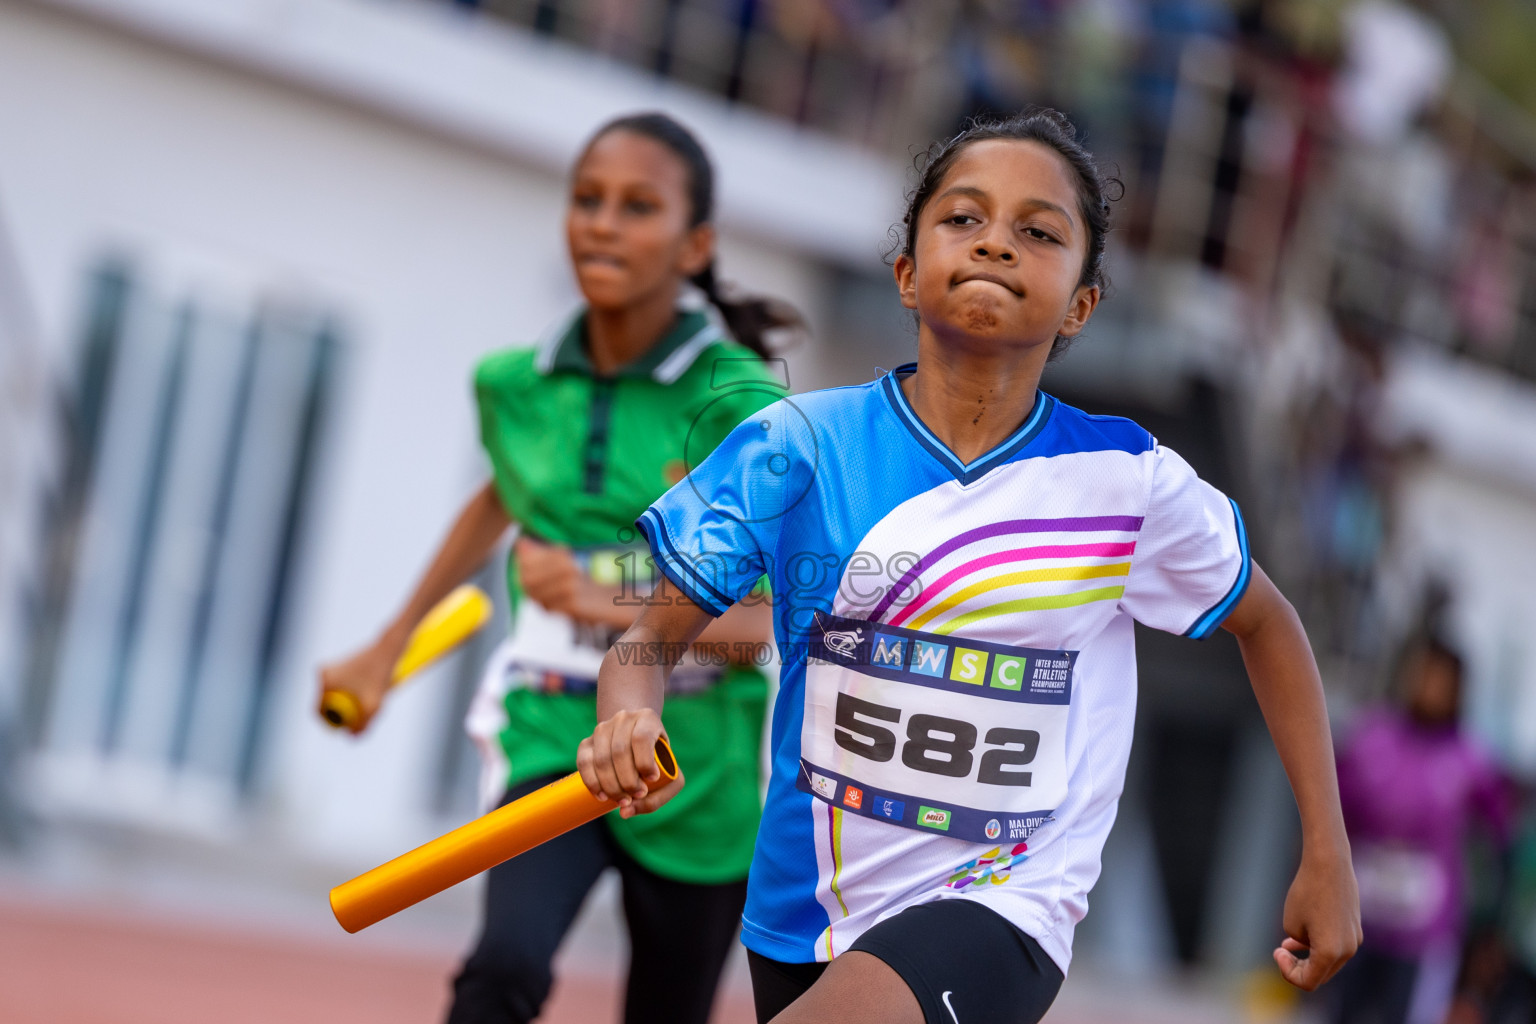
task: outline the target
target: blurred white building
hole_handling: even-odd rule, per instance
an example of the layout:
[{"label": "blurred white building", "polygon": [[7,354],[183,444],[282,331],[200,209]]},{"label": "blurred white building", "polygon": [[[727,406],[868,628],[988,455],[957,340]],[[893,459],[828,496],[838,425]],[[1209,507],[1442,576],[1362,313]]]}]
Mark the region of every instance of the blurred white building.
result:
[{"label": "blurred white building", "polygon": [[[412,682],[361,742],[327,731],[313,712],[315,666],[365,643],[402,599],[459,504],[482,478],[469,381],[475,359],[495,347],[532,342],[577,302],[563,244],[564,173],[583,141],[606,118],[639,109],[664,108],[697,129],[718,163],[723,277],[794,302],[819,326],[828,321],[828,275],[839,267],[874,268],[901,189],[900,170],[866,153],[619,66],[439,6],[357,0],[58,0],[0,0],[0,253],[8,253],[2,357],[31,370],[27,452],[47,445],[51,457],[10,460],[4,525],[34,540],[7,546],[4,652],[15,732],[26,737],[22,790],[32,811],[272,843],[305,857],[358,867],[433,835],[472,791],[457,726],[474,653]],[[841,373],[825,347],[811,345],[791,356],[792,384],[809,388]]]}]

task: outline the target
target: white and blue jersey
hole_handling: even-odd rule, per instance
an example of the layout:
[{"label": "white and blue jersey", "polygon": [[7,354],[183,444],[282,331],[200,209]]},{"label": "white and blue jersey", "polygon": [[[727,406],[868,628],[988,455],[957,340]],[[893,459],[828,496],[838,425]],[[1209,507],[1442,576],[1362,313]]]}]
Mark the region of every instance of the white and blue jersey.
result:
[{"label": "white and blue jersey", "polygon": [[1087,415],[1042,393],[1015,434],[974,462],[963,464],[921,424],[898,385],[911,363],[865,385],[817,392],[781,401],[741,424],[703,463],[648,510],[639,522],[661,569],[701,607],[719,616],[768,573],[775,598],[776,637],[783,661],[771,735],[772,776],[750,876],[742,939],[751,950],[783,962],[829,961],[874,923],[917,903],[950,898],[980,901],[1035,938],[1065,972],[1122,790],[1137,699],[1132,621],[1197,638],[1213,632],[1240,598],[1251,574],[1246,538],[1237,507],[1137,425],[1125,419]]}]

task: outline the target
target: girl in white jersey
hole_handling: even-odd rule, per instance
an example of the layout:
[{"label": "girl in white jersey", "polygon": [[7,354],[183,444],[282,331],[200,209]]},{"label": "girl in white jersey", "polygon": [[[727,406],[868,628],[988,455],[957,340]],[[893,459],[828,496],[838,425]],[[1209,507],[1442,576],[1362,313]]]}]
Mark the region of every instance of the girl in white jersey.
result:
[{"label": "girl in white jersey", "polygon": [[867,384],[786,399],[752,417],[639,520],[659,566],[686,597],[648,607],[601,667],[597,728],[577,756],[586,785],[633,816],[665,804],[682,782],[658,788],[651,748],[664,730],[665,657],[634,656],[680,649],[767,573],[776,596],[776,634],[783,665],[771,739],[773,771],[751,871],[743,927],[761,1022],[1035,1022],[1058,993],[1124,782],[1136,701],[1133,621],[1199,638],[1220,627],[1234,633],[1302,813],[1302,862],[1285,903],[1276,963],[1290,983],[1312,990],[1352,955],[1361,938],[1356,890],[1340,809],[1322,690],[1310,648],[1293,610],[1251,558],[1237,507],[1131,421],[1086,415],[1037,390],[1044,362],[1084,328],[1100,299],[1108,206],[1104,181],[1063,116],[1036,110],[1004,121],[980,123],[933,150],[910,202],[895,275],[902,301],[919,319],[918,360]]}]

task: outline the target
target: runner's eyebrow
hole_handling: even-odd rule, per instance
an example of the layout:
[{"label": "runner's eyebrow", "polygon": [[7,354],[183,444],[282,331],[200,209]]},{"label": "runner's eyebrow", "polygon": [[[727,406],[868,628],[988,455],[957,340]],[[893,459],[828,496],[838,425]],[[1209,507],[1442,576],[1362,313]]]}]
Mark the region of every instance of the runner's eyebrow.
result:
[{"label": "runner's eyebrow", "polygon": [[989,194],[982,189],[972,186],[956,185],[947,189],[935,198],[935,202],[941,201],[951,196],[963,196],[983,201],[990,199]]},{"label": "runner's eyebrow", "polygon": [[[952,196],[961,196],[986,201],[990,199],[990,195],[985,191],[974,186],[956,185],[947,189],[936,197],[934,202],[938,202]],[[1069,210],[1054,202],[1041,198],[1031,198],[1024,202],[1023,206],[1058,214],[1065,218],[1069,224],[1075,226],[1075,220]]]},{"label": "runner's eyebrow", "polygon": [[1075,220],[1069,210],[1054,202],[1040,198],[1031,198],[1025,202],[1024,206],[1058,214],[1067,220],[1068,224],[1075,227]]}]

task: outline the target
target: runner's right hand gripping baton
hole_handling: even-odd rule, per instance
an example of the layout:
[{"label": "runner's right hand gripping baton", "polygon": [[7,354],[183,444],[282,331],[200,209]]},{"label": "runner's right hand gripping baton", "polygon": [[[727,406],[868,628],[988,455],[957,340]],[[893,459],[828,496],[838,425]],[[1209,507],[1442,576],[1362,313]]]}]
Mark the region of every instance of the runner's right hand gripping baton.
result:
[{"label": "runner's right hand gripping baton", "polygon": [[[335,917],[348,933],[356,932],[517,855],[616,809],[616,802],[593,797],[578,773],[573,773],[332,889],[329,897]],[[665,736],[657,741],[654,754],[661,776],[655,789],[678,778],[677,764]]]}]

